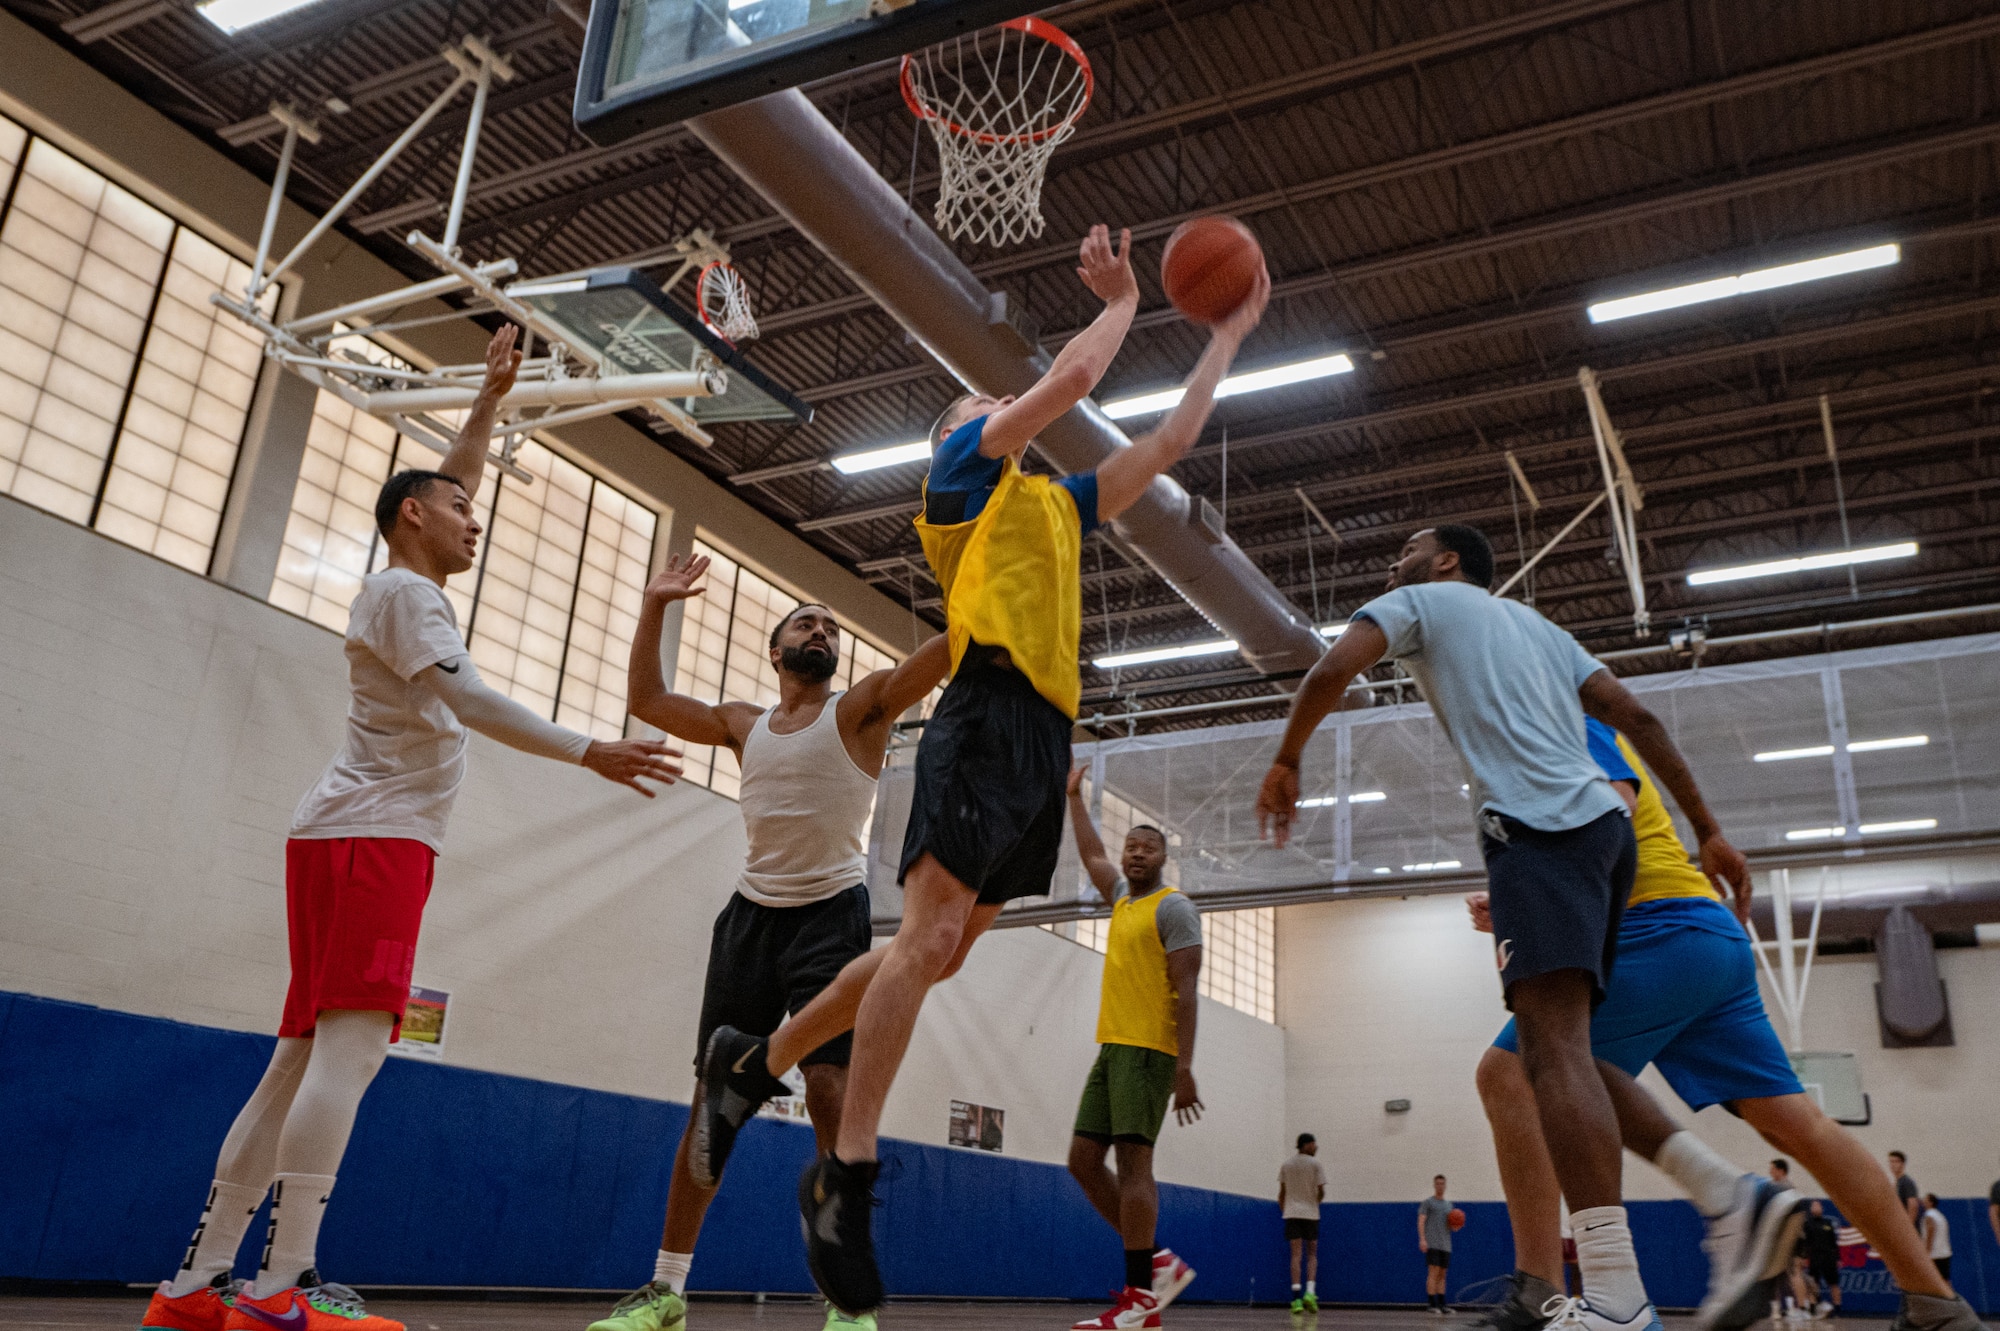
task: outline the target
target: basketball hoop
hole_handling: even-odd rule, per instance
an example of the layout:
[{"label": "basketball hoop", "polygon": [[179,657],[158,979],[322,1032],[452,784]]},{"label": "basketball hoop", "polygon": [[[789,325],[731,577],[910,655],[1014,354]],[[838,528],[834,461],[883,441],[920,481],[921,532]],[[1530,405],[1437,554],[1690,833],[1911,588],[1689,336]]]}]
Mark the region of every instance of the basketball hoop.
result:
[{"label": "basketball hoop", "polygon": [[755,339],[759,332],[752,309],[746,283],[727,261],[716,260],[703,267],[698,278],[698,303],[700,316],[705,326],[732,344]]},{"label": "basketball hoop", "polygon": [[1044,225],[1038,204],[1047,167],[1055,148],[1069,137],[1093,94],[1093,75],[1087,55],[1068,35],[1044,20],[1028,17],[1009,21],[986,33],[961,37],[902,59],[900,85],[911,112],[930,125],[940,155],[941,187],[934,220],[947,235],[997,246],[1041,235]]}]

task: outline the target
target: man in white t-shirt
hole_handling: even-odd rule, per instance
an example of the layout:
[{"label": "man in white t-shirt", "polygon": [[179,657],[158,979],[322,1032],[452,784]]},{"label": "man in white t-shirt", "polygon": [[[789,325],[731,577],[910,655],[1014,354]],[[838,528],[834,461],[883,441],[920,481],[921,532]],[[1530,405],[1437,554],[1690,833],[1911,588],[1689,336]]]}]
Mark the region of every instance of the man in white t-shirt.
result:
[{"label": "man in white t-shirt", "polygon": [[[351,1288],[322,1281],[316,1270],[316,1236],[361,1099],[399,1030],[407,1001],[420,922],[450,809],[464,774],[467,726],[524,751],[584,766],[651,797],[639,778],[671,782],[679,773],[673,749],[651,740],[596,741],[546,720],[481,683],[443,588],[448,576],[473,567],[481,528],[474,514],[494,418],[521,362],[511,324],[491,339],[479,398],[438,472],[402,471],[384,483],[375,518],[389,553],[388,567],[366,578],[352,606],[345,644],[352,694],[344,745],[297,807],[286,848],[287,917],[292,974],[273,1060],[224,1141],[207,1205],[179,1271],[154,1294],[141,1326],[148,1331],[404,1331],[400,1323],[367,1314]],[[237,1248],[268,1189],[273,1199],[270,1232],[255,1284],[240,1288],[231,1278]]]},{"label": "man in white t-shirt", "polygon": [[[1278,1199],[1290,1253],[1291,1309],[1294,1313],[1317,1312],[1316,1276],[1321,1204],[1324,1200],[1325,1178],[1323,1167],[1317,1160],[1317,1144],[1313,1133],[1300,1133],[1296,1141],[1296,1154],[1281,1167]],[[1301,1287],[1301,1264],[1304,1268],[1304,1283]]]}]

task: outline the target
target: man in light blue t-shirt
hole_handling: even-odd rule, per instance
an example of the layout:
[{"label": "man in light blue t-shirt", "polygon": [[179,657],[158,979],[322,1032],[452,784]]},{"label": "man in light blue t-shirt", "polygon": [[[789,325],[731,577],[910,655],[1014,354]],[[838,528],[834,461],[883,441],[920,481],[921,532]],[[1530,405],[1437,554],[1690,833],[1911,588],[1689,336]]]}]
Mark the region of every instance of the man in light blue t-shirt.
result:
[{"label": "man in light blue t-shirt", "polygon": [[1385,594],[1367,603],[1304,680],[1293,702],[1285,736],[1258,798],[1259,823],[1283,846],[1297,807],[1299,763],[1305,744],[1357,675],[1387,657],[1408,667],[1461,758],[1476,815],[1488,878],[1498,968],[1558,1178],[1570,1207],[1585,1292],[1557,1321],[1581,1331],[1658,1331],[1659,1324],[1640,1278],[1621,1197],[1620,1133],[1612,1101],[1591,1057],[1589,1022],[1615,959],[1618,922],[1635,873],[1636,852],[1624,805],[1590,756],[1583,722],[1586,711],[1624,734],[1680,806],[1698,835],[1703,871],[1738,884],[1748,875],[1744,858],[1724,838],[1664,726],[1568,634],[1529,606],[1489,595],[1495,559],[1485,535],[1472,527],[1444,523],[1411,536],[1390,571]]}]

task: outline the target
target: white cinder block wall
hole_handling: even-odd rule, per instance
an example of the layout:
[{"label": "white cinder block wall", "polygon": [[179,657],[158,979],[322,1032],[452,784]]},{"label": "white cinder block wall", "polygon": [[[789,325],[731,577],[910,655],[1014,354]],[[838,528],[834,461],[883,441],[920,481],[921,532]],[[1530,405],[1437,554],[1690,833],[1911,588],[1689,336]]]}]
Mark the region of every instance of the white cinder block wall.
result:
[{"label": "white cinder block wall", "polygon": [[[274,1030],[287,976],[282,843],[294,804],[337,746],[348,697],[339,639],[325,630],[18,503],[0,497],[0,988],[234,1029]],[[415,981],[452,992],[446,1059],[456,1065],[685,1102],[710,928],[742,865],[743,836],[736,804],[697,787],[673,787],[649,801],[583,771],[516,753],[476,735],[418,950]],[[884,1125],[895,1136],[942,1145],[953,1097],[1007,1109],[1007,1155],[1053,1162],[1065,1159],[1075,1099],[1090,1061],[1100,964],[1097,954],[1039,929],[996,931],[932,998]],[[1170,1129],[1160,1157],[1162,1178],[1192,1185],[1259,1194],[1282,1135],[1283,1038],[1278,1029],[1203,999],[1200,1066],[1211,1112],[1197,1129]]]},{"label": "white cinder block wall", "polygon": [[[1472,1081],[1478,1058],[1506,1019],[1488,936],[1472,933],[1460,898],[1443,896],[1289,906],[1279,912],[1279,1014],[1286,1036],[1286,1132],[1313,1131],[1321,1137],[1330,1201],[1416,1200],[1428,1192],[1433,1174],[1446,1173],[1454,1197],[1495,1200],[1501,1196],[1489,1136]],[[1876,961],[1869,955],[1819,958],[1813,971],[1803,1030],[1807,1048],[1857,1052],[1875,1121],[1854,1131],[1878,1158],[1892,1148],[1907,1152],[1917,1182],[1942,1196],[1983,1195],[2000,1171],[2000,1116],[1993,1113],[1993,1091],[2000,1082],[2000,1031],[1989,1016],[2000,1008],[2000,947],[1939,951],[1958,1043],[1943,1049],[1884,1050],[1879,1043],[1875,1006]],[[1650,1070],[1642,1080],[1670,1110],[1745,1169],[1761,1168],[1773,1153],[1752,1131],[1717,1106],[1694,1117]],[[1638,1200],[1679,1196],[1665,1176],[1627,1155],[1626,1194]],[[1392,1097],[1412,1100],[1410,1113],[1389,1115],[1382,1105]]]}]

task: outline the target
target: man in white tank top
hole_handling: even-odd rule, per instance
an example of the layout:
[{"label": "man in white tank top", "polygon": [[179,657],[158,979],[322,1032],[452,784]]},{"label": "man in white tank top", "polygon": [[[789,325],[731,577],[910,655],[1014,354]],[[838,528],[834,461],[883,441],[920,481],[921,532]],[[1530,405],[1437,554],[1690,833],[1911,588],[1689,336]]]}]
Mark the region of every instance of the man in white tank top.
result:
[{"label": "man in white tank top", "polygon": [[[950,667],[947,640],[939,634],[895,668],[871,673],[840,694],[829,689],[839,661],[840,629],[830,609],[809,602],[790,611],[770,636],[769,657],[779,679],[779,704],[768,710],[746,702],[707,703],[668,690],[661,671],[660,644],[665,610],[674,602],[700,595],[707,558],[675,556],[647,589],[632,648],[628,685],[631,715],[685,741],[729,748],[741,767],[740,803],[748,838],[747,862],[736,892],[714,923],[695,1060],[699,1069],[719,1033],[764,1036],[835,981],[849,962],[870,952],[872,933],[865,869],[865,831],[894,721],[941,683]],[[685,1287],[697,1237],[735,1134],[762,1102],[701,1080],[672,1172],[664,1232],[653,1278],[589,1331],[677,1331],[686,1322]],[[821,1152],[830,1151],[837,1132],[852,1037],[840,1034],[800,1057],[807,1107]],[[828,1326],[873,1328],[874,1318],[850,1319],[829,1308]],[[789,1093],[784,1083],[765,1076],[765,1098]]]}]

